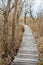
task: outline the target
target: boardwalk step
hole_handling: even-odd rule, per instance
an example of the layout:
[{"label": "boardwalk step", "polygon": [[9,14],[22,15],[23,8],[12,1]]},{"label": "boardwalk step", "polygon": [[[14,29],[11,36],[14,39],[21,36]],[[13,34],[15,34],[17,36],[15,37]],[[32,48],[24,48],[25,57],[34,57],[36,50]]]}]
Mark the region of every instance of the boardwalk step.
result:
[{"label": "boardwalk step", "polygon": [[32,63],[28,62],[13,62],[12,65],[37,65],[37,62],[30,62]]},{"label": "boardwalk step", "polygon": [[37,49],[31,48],[23,48],[21,49],[20,47],[19,51],[29,51],[27,52],[32,51],[34,51],[32,52],[37,51]]},{"label": "boardwalk step", "polygon": [[30,54],[18,54],[16,58],[26,58],[29,59],[27,58],[32,59],[38,59],[38,55]]},{"label": "boardwalk step", "polygon": [[30,54],[38,54],[37,51],[28,51],[30,52],[26,51],[18,51],[18,53],[22,53],[27,54],[25,53]]},{"label": "boardwalk step", "polygon": [[15,58],[14,62],[38,62],[38,59],[31,59],[19,58]]}]

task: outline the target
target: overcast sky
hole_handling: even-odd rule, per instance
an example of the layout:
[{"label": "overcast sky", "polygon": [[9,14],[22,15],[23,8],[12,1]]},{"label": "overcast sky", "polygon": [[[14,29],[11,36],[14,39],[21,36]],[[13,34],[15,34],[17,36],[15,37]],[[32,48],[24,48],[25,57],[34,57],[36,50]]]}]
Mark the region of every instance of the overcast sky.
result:
[{"label": "overcast sky", "polygon": [[[43,0],[33,0],[33,7],[32,7],[32,10],[33,12],[32,13],[34,17],[37,16],[37,13],[42,13],[43,12]],[[2,6],[1,0],[0,0],[0,8],[1,6],[4,7]],[[25,8],[23,8],[23,13],[22,14],[24,14],[24,10],[25,10]],[[29,2],[26,3],[29,4]],[[5,0],[7,2],[7,0]],[[26,0],[27,1],[27,0]],[[29,0],[28,0],[29,1]],[[31,1],[31,0],[30,0]],[[31,2],[32,3],[32,2]],[[6,3],[5,4],[6,4]],[[28,6],[29,7],[29,6]],[[26,7],[27,8],[27,7]]]},{"label": "overcast sky", "polygon": [[35,14],[37,16],[36,14],[39,13],[43,13],[43,0],[35,0],[35,3],[33,7],[33,14]]},{"label": "overcast sky", "polygon": [[[39,14],[39,13],[43,13],[43,0],[33,0],[33,2],[30,3],[32,4],[32,13],[34,17],[37,17],[37,14]],[[26,3],[29,5],[29,2]],[[25,11],[25,8],[23,9]],[[29,14],[27,14],[27,17]],[[22,14],[24,14],[24,12]],[[29,1],[29,0],[28,0]],[[31,0],[30,1],[31,1]],[[33,3],[33,4],[32,3]],[[29,7],[29,6],[28,6]],[[27,8],[27,7],[26,7]]]}]

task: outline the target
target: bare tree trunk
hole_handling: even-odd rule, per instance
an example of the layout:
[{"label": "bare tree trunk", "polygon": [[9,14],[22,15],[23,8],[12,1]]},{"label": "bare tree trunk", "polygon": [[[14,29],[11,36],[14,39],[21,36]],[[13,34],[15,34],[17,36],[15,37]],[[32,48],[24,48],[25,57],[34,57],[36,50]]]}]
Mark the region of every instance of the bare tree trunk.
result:
[{"label": "bare tree trunk", "polygon": [[13,51],[13,55],[15,55],[14,50],[15,52],[14,48],[15,42],[15,37],[16,25],[16,17],[17,13],[16,15],[17,11],[17,6],[18,0],[15,0],[15,9],[13,18],[12,29],[12,45],[11,46]]},{"label": "bare tree trunk", "polygon": [[[2,53],[2,57],[4,60],[3,64],[1,65],[8,65],[10,62],[10,60],[8,60],[8,19],[10,7],[11,0],[8,0],[7,7],[3,15],[4,16],[4,20],[3,29],[3,41],[4,53]],[[6,59],[7,59],[7,60],[6,61]],[[9,62],[8,63],[8,61],[9,61]]]},{"label": "bare tree trunk", "polygon": [[[4,17],[4,21],[3,32],[3,41],[5,53],[6,56],[7,54],[7,53],[8,47],[7,49],[8,42],[8,38],[7,40],[8,36],[8,20],[9,12],[8,11],[10,10],[10,6],[11,0],[8,0],[7,7],[4,14],[3,13]],[[7,12],[6,13],[6,11],[7,11]]]},{"label": "bare tree trunk", "polygon": [[8,21],[7,17],[8,19],[6,12],[4,15],[5,20],[4,21],[3,32],[3,43],[4,47],[5,55],[7,54],[7,49],[8,39],[7,41],[8,33]]},{"label": "bare tree trunk", "polygon": [[26,13],[25,11],[24,22],[26,25]]}]

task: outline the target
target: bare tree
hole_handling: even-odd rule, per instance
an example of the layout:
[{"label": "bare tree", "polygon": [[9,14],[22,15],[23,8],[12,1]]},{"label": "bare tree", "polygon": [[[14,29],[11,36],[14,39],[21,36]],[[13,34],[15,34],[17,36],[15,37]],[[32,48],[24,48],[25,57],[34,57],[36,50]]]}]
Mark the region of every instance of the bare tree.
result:
[{"label": "bare tree", "polygon": [[[17,53],[17,49],[15,47],[16,44],[15,41],[17,34],[18,26],[19,22],[19,18],[21,15],[24,3],[25,3],[25,0],[24,1],[23,3],[22,0],[14,0],[14,3],[11,8],[11,1],[13,0],[7,0],[7,4],[6,6],[4,2],[6,1],[2,0],[1,0],[4,7],[2,8],[0,8],[0,10],[1,10],[4,17],[4,21],[2,22],[4,22],[3,29],[3,41],[4,53],[2,53],[2,57],[6,60],[7,58],[6,65],[8,63],[8,64],[12,62],[10,61],[13,61],[14,57],[16,54],[14,53]],[[13,16],[12,27],[12,39],[10,43],[10,47],[11,46],[9,51],[8,47],[8,43],[9,45],[8,40],[8,22],[9,24],[8,18],[10,13],[13,8],[14,8],[13,12],[14,12]],[[28,12],[26,11],[28,10],[25,10],[25,23],[26,21],[26,17]],[[31,6],[30,9],[29,8],[30,12],[29,13],[32,15],[31,13]],[[26,7],[28,5],[25,5],[25,9]],[[1,15],[1,11],[0,13]],[[9,61],[9,63],[7,62]]]},{"label": "bare tree", "polygon": [[[8,0],[7,7],[5,11],[3,14],[4,15],[4,26],[3,26],[3,45],[4,45],[5,54],[7,55],[7,44],[8,44],[7,36],[8,37],[8,16],[9,16],[9,12],[8,11],[10,10],[10,2],[11,2],[11,0]],[[7,10],[8,10],[8,11]],[[6,11],[7,11],[7,12]]]},{"label": "bare tree", "polygon": [[[15,56],[16,50],[14,47],[15,46],[15,39],[17,35],[18,25],[19,24],[19,21],[18,20],[19,20],[19,16],[20,16],[20,3],[22,0],[15,0],[15,9],[14,9],[13,23],[12,23],[12,45],[11,46],[13,47],[13,51]],[[13,46],[12,45],[13,45]],[[14,51],[15,51],[15,52]]]},{"label": "bare tree", "polygon": [[[25,12],[24,21],[26,25],[26,18],[27,14],[34,20],[33,14],[32,13],[32,9],[31,8],[35,5],[31,3],[33,3],[33,0],[28,0],[30,1],[27,0],[27,3],[26,2],[26,0],[25,0],[24,4],[25,2]],[[29,4],[27,4],[28,3],[29,1]]]},{"label": "bare tree", "polygon": [[[1,7],[0,10],[1,10],[4,17],[4,21],[2,22],[4,22],[3,27],[3,41],[2,45],[3,43],[4,53],[3,52],[1,56],[5,59],[4,60],[7,62],[4,62],[4,65],[9,64],[12,62],[9,60],[13,60],[7,55],[9,55],[8,48],[8,20],[9,14],[14,7],[14,4],[11,8],[10,6],[11,4],[11,0],[7,0],[7,5],[5,5],[4,0],[0,0],[2,1],[2,5],[4,6],[3,10]],[[0,12],[0,14],[1,14],[1,13]],[[6,59],[7,59],[7,60],[6,61]],[[9,61],[9,62],[8,63],[8,61]]]}]

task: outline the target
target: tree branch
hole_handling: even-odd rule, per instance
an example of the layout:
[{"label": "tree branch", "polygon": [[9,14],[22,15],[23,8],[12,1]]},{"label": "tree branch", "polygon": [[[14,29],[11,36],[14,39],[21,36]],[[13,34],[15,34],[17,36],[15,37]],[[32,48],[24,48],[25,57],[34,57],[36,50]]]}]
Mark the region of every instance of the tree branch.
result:
[{"label": "tree branch", "polygon": [[1,8],[0,9],[1,11],[5,11]]},{"label": "tree branch", "polygon": [[11,10],[16,6],[14,5],[10,8],[9,12],[11,12]]},{"label": "tree branch", "polygon": [[5,9],[5,7],[4,0],[2,0],[2,3]]},{"label": "tree branch", "polygon": [[6,11],[2,14],[5,14],[7,12],[11,12],[11,10],[16,6],[13,5],[10,9],[9,11]]}]

